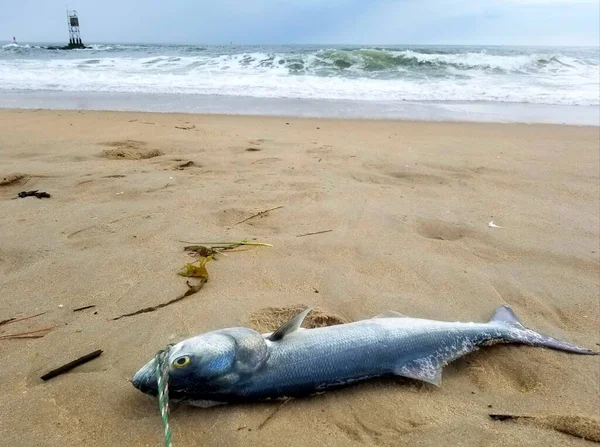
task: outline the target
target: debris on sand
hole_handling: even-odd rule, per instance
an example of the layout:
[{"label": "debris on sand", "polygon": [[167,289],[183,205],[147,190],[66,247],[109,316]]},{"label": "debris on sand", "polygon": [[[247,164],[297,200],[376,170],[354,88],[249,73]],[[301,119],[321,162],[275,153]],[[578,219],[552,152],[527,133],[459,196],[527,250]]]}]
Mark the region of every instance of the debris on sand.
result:
[{"label": "debris on sand", "polygon": [[77,312],[96,307],[96,305],[89,305],[81,307],[74,309],[73,308],[73,312]]},{"label": "debris on sand", "polygon": [[325,230],[314,232],[307,233],[299,235],[296,236],[298,237],[302,237],[314,235],[322,234],[334,231],[331,229],[327,230]]},{"label": "debris on sand", "polygon": [[241,241],[227,242],[196,242],[184,241],[180,240],[179,242],[197,245],[203,245],[210,246],[211,249],[218,250],[231,250],[241,246],[253,246],[270,247],[274,246],[271,244],[259,242],[250,242],[245,240]]},{"label": "debris on sand", "polygon": [[271,211],[272,211],[283,208],[283,206],[278,206],[273,208],[262,211],[259,212],[234,224],[234,226],[245,222],[257,217],[264,217]]},{"label": "debris on sand", "polygon": [[0,187],[13,185],[14,184],[20,183],[23,181],[27,180],[27,176],[20,174],[10,174],[0,179]]},{"label": "debris on sand", "polygon": [[100,356],[104,352],[101,350],[96,350],[73,361],[59,367],[47,373],[40,378],[45,381],[46,381],[71,370],[76,367],[88,362]]},{"label": "debris on sand", "polygon": [[33,331],[29,331],[25,332],[8,334],[0,336],[0,340],[28,339],[35,339],[44,337],[48,333],[55,328],[47,328]]},{"label": "debris on sand", "polygon": [[201,257],[198,261],[198,265],[194,265],[194,263],[186,263],[182,269],[179,273],[179,276],[200,278],[208,281],[208,272],[206,268],[206,263],[212,259],[210,255],[207,257]]},{"label": "debris on sand", "polygon": [[0,326],[8,324],[11,324],[37,317],[45,314],[47,312],[43,312],[34,315],[18,318],[15,317],[8,319],[0,321]]},{"label": "debris on sand", "polygon": [[18,198],[23,198],[33,196],[37,197],[39,199],[46,198],[50,198],[51,196],[49,193],[45,192],[39,192],[38,190],[34,190],[32,191],[23,191],[18,193]]},{"label": "debris on sand", "polygon": [[519,423],[527,423],[555,430],[573,436],[596,442],[600,442],[600,420],[582,416],[564,415],[538,416],[529,416],[506,414],[489,414],[490,418],[497,421],[511,421]]},{"label": "debris on sand", "polygon": [[202,278],[200,283],[193,285],[188,282],[187,283],[188,290],[181,295],[167,302],[162,303],[155,306],[144,308],[134,312],[121,315],[112,319],[112,320],[116,320],[141,314],[155,311],[162,308],[177,302],[185,298],[198,292],[203,286],[207,280]]},{"label": "debris on sand", "polygon": [[213,257],[215,260],[214,256],[219,253],[217,250],[201,245],[192,245],[190,246],[186,246],[185,245],[184,250],[189,252],[194,253],[200,257]]}]

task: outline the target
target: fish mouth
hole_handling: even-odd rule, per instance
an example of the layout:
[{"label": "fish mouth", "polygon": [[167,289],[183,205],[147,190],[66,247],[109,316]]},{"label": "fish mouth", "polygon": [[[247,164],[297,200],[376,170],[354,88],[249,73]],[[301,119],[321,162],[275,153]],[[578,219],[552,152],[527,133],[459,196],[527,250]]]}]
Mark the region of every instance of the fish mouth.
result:
[{"label": "fish mouth", "polygon": [[133,376],[132,381],[133,386],[142,392],[151,395],[156,396],[158,393],[158,386],[153,366],[154,366],[154,361],[151,361],[143,367]]}]

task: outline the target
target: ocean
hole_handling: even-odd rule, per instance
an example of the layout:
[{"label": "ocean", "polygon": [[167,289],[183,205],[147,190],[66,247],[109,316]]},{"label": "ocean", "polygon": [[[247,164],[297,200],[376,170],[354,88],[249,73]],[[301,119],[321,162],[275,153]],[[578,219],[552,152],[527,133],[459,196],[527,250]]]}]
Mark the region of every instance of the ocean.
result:
[{"label": "ocean", "polygon": [[577,122],[583,124],[597,124],[600,101],[600,48],[553,48],[454,46],[251,46],[139,45],[97,44],[88,49],[67,51],[46,49],[42,44],[14,45],[0,45],[0,107],[88,108],[219,113],[287,114],[305,116],[330,116],[444,119],[473,119],[499,121]]}]

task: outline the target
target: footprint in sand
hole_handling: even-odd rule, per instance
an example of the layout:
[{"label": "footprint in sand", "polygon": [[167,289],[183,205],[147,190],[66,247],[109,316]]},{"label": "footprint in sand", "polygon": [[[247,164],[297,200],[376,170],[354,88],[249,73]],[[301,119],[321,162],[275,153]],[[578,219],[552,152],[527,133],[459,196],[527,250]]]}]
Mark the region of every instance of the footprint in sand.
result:
[{"label": "footprint in sand", "polygon": [[125,141],[102,142],[101,145],[112,147],[114,149],[105,149],[102,154],[103,157],[111,159],[134,160],[147,159],[163,155],[161,151],[157,149],[149,149],[144,147],[147,143],[142,141],[130,140],[123,140]]},{"label": "footprint in sand", "polygon": [[271,157],[267,158],[263,158],[255,161],[251,164],[269,164],[281,161],[281,159],[276,157]]},{"label": "footprint in sand", "polygon": [[469,228],[459,224],[446,222],[441,220],[429,219],[421,219],[416,226],[417,233],[426,238],[431,239],[445,241],[456,241],[472,234],[474,232]]},{"label": "footprint in sand", "polygon": [[28,180],[28,176],[27,176],[23,174],[10,174],[0,178],[0,187],[15,185],[24,183]]},{"label": "footprint in sand", "polygon": [[388,175],[396,179],[400,180],[404,182],[422,185],[445,185],[449,184],[449,180],[444,177],[432,174],[427,174],[404,171],[397,172],[388,173]]}]

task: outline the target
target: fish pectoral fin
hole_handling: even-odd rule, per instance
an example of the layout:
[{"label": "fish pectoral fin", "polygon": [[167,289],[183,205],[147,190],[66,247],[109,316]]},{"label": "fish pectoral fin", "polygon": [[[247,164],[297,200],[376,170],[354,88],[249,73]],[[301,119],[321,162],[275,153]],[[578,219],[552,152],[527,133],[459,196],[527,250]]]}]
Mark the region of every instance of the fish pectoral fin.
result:
[{"label": "fish pectoral fin", "polygon": [[375,318],[373,319],[384,318],[408,318],[407,316],[397,312],[393,311],[386,311],[372,318]]},{"label": "fish pectoral fin", "polygon": [[280,327],[274,332],[270,334],[267,338],[267,340],[274,341],[278,341],[282,339],[287,335],[298,330],[306,316],[312,311],[312,308],[307,308],[307,309],[298,314],[289,320]]},{"label": "fish pectoral fin", "polygon": [[405,377],[426,382],[437,386],[441,386],[442,374],[442,366],[428,358],[423,359],[418,359],[409,363],[401,365],[394,370],[394,374]]}]

